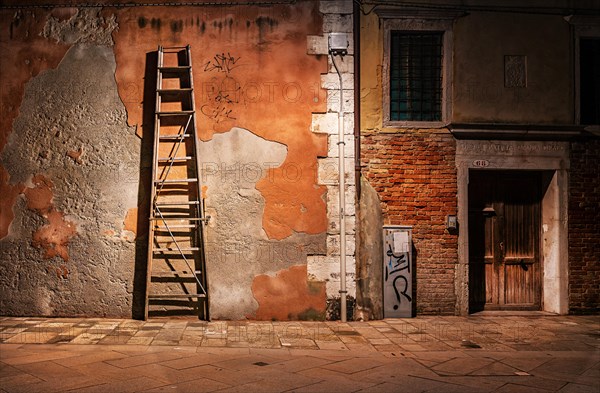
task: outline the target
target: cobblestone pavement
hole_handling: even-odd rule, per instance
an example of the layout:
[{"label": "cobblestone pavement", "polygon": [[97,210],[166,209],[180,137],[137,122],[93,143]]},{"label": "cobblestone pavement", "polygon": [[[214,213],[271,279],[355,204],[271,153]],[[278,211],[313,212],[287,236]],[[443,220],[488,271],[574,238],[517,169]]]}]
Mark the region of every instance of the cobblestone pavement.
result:
[{"label": "cobblestone pavement", "polygon": [[0,318],[0,392],[229,392],[547,392],[600,392],[600,316],[438,316],[363,322],[292,322],[224,321],[206,322],[190,319],[156,319],[145,321],[118,319],[62,318]]}]

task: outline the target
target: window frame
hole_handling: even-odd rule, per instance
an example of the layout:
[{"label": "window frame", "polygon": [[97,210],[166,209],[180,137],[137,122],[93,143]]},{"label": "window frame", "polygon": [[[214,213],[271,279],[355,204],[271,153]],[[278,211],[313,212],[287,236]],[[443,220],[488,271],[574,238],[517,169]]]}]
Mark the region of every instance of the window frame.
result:
[{"label": "window frame", "polygon": [[[452,109],[451,104],[452,90],[452,45],[453,41],[452,30],[454,18],[450,18],[441,16],[438,18],[435,17],[427,18],[420,17],[402,17],[384,18],[383,25],[384,36],[382,81],[383,93],[383,126],[395,128],[441,128],[446,126],[450,123]],[[410,31],[439,32],[443,33],[442,40],[442,78],[441,117],[441,121],[405,121],[391,120],[390,107],[390,79],[391,37],[392,31]]]},{"label": "window frame", "polygon": [[574,100],[574,121],[575,125],[594,126],[596,125],[583,124],[581,121],[581,88],[580,61],[581,57],[580,50],[580,43],[581,39],[600,39],[600,17],[575,15],[564,18],[573,26],[573,66],[574,84],[573,88]]}]

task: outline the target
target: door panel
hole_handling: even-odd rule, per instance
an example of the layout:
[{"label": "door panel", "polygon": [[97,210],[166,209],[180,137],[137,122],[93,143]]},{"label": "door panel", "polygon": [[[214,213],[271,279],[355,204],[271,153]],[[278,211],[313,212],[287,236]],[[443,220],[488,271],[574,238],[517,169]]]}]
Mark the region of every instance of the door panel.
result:
[{"label": "door panel", "polygon": [[541,174],[537,172],[513,171],[472,171],[470,175],[469,188],[469,268],[470,308],[472,312],[488,309],[539,309],[541,296],[539,238],[540,226]]}]

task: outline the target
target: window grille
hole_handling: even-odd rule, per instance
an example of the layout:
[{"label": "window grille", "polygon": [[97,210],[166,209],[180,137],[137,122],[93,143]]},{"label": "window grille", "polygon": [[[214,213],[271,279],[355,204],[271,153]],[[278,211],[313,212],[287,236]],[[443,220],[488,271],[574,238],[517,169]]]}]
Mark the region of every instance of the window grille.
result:
[{"label": "window grille", "polygon": [[440,121],[442,117],[442,74],[443,32],[417,31],[392,31],[390,45],[390,121]]}]

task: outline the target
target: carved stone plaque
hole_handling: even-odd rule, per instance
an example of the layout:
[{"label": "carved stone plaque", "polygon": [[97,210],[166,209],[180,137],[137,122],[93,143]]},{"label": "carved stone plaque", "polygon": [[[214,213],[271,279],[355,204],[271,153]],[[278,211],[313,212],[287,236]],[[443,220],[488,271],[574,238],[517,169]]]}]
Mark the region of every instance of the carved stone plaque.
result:
[{"label": "carved stone plaque", "polygon": [[504,58],[505,73],[504,78],[505,87],[509,88],[522,87],[527,87],[527,57],[522,55],[506,55]]}]

